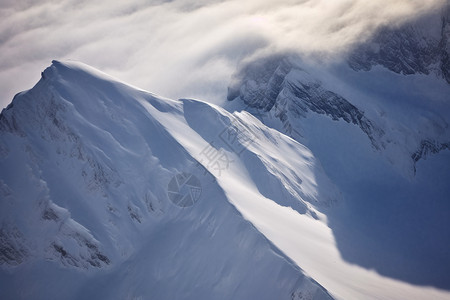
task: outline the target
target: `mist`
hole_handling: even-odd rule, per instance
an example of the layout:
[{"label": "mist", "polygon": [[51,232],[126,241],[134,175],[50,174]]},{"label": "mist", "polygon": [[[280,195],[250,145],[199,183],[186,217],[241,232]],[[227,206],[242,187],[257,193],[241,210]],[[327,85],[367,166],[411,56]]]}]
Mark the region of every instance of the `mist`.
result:
[{"label": "mist", "polygon": [[50,65],[52,59],[71,59],[81,61],[134,85],[160,95],[172,98],[190,97],[218,103],[225,99],[226,89],[231,75],[240,61],[264,54],[287,51],[299,53],[305,57],[319,56],[325,60],[333,61],[338,60],[357,44],[365,42],[381,26],[398,26],[407,21],[435,11],[445,4],[445,0],[400,0],[386,1],[342,0],[330,1],[324,0],[282,1],[255,0],[193,1],[188,0],[158,1],[131,0],[126,2],[96,1],[8,1],[0,3],[0,107],[6,107],[16,93],[30,88],[39,80],[40,72]]}]

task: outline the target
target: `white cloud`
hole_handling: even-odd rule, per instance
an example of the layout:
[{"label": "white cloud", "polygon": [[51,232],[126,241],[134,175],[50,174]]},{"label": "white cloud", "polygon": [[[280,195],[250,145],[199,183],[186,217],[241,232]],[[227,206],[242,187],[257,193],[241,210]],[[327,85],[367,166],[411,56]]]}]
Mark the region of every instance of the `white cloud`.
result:
[{"label": "white cloud", "polygon": [[370,0],[305,0],[301,1],[285,0],[254,0],[194,1],[190,0],[156,1],[133,0],[127,1],[78,1],[74,0],[56,1],[7,1],[3,0],[0,7],[0,106],[4,107],[10,102],[14,94],[30,87],[39,79],[40,72],[54,59],[74,59],[82,61],[140,87],[168,97],[195,97],[218,101],[225,96],[228,80],[238,61],[261,50],[270,51],[294,50],[306,54],[320,52],[326,56],[335,57],[356,43],[364,41],[380,25],[395,25],[443,5],[446,0]]}]

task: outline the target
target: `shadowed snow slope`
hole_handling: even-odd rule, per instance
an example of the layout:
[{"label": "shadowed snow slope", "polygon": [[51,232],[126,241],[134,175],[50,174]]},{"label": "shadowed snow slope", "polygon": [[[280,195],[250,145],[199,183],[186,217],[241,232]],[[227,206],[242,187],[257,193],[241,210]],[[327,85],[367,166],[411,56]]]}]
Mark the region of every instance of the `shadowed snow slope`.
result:
[{"label": "shadowed snow slope", "polygon": [[[447,291],[386,277],[342,257],[335,235],[342,227],[343,186],[332,172],[329,177],[311,150],[293,139],[265,125],[248,112],[230,113],[223,109],[200,101],[163,99],[132,87],[80,63],[56,61],[43,72],[42,79],[31,90],[18,94],[0,117],[0,288],[0,298],[5,299],[268,299],[448,299],[450,295]],[[364,134],[359,137],[354,139],[364,147]],[[353,130],[343,123],[344,133]]]}]

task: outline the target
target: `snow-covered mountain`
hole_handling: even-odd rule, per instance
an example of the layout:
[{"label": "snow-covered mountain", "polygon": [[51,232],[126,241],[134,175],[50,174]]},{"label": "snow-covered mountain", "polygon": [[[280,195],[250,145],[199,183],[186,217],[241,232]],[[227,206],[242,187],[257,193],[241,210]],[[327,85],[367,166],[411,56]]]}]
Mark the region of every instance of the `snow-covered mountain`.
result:
[{"label": "snow-covered mountain", "polygon": [[[19,94],[1,116],[1,249],[1,299],[76,299],[80,298],[127,299],[299,299],[305,298],[330,299],[326,290],[309,277],[255,228],[232,204],[234,197],[252,198],[282,194],[278,201],[283,201],[303,214],[315,214],[310,202],[320,202],[314,179],[321,176],[330,188],[329,199],[333,197],[332,184],[327,181],[308,149],[277,132],[266,127],[247,113],[230,114],[221,109],[199,101],[162,99],[143,91],[135,89],[79,63],[56,62],[42,73],[42,78],[33,89]],[[179,190],[180,195],[192,195],[197,201],[194,206],[184,207],[169,194],[177,190],[168,185],[174,177],[181,184],[184,176],[193,176],[201,194],[194,195],[192,186],[187,190]],[[278,146],[284,148],[292,157],[278,157]],[[239,178],[230,175],[232,165],[241,168]],[[222,181],[232,180],[224,190]],[[255,141],[247,146],[247,135]],[[233,136],[235,128],[239,133],[239,137]],[[225,148],[225,142],[236,148]],[[207,160],[219,155],[215,161]]]},{"label": "snow-covered mountain", "polygon": [[[18,94],[0,116],[0,299],[425,299],[450,299],[450,88],[443,44],[449,33],[445,24],[441,37],[429,43],[442,50],[423,53],[423,59],[400,59],[402,64],[387,62],[398,57],[398,45],[392,37],[405,38],[401,33],[381,33],[371,42],[381,49],[390,49],[390,54],[375,55],[362,45],[343,64],[316,66],[294,55],[276,55],[246,64],[235,74],[228,93],[229,103],[223,108],[197,100],[185,99],[176,100],[166,99],[128,85],[81,63],[56,61],[42,73],[42,78],[32,89]],[[414,47],[419,30],[413,29],[410,51],[399,51],[407,57],[417,53]]]}]

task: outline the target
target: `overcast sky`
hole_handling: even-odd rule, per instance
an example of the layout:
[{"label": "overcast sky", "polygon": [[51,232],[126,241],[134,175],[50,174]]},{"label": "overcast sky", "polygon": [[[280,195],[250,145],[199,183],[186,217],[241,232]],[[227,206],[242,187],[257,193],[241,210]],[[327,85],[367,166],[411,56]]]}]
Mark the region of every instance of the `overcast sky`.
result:
[{"label": "overcast sky", "polygon": [[71,0],[0,0],[0,108],[5,107],[16,93],[32,87],[40,78],[40,72],[50,65],[52,59],[68,59],[79,60],[141,88],[171,98],[194,97],[217,102],[225,97],[228,81],[238,62],[244,58],[254,56],[261,52],[291,50],[307,55],[318,52],[332,59],[336,59],[352,46],[367,39],[374,30],[383,25],[395,26],[402,22],[437,8],[448,0],[269,0],[181,0],[165,1],[161,0],[95,1]]}]

